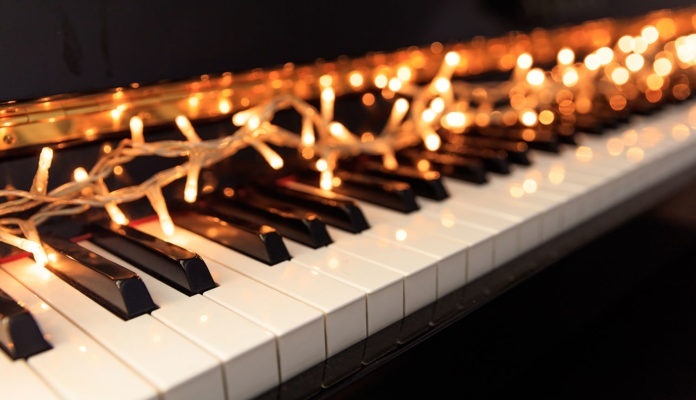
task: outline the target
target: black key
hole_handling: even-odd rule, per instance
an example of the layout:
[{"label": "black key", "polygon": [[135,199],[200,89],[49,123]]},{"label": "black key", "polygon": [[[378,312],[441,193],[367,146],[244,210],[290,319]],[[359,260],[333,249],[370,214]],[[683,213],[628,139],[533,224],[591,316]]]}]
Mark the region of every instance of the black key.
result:
[{"label": "black key", "polygon": [[397,156],[402,159],[415,165],[420,161],[424,160],[430,163],[432,169],[439,171],[442,175],[456,179],[479,184],[487,183],[486,170],[481,160],[452,154],[446,154],[414,149],[406,149],[399,152]]},{"label": "black key", "polygon": [[433,170],[421,171],[411,166],[399,165],[394,169],[387,169],[379,162],[365,158],[360,158],[346,165],[341,165],[341,170],[348,169],[353,172],[357,172],[382,178],[400,181],[408,183],[416,195],[436,200],[442,200],[448,198],[449,194],[443,183],[439,172]]},{"label": "black key", "polygon": [[531,162],[528,156],[529,147],[525,141],[517,141],[498,138],[487,138],[478,136],[462,135],[450,135],[447,140],[450,143],[480,148],[505,151],[509,162],[521,165],[530,165]]},{"label": "black key", "polygon": [[266,195],[315,213],[319,216],[321,220],[328,224],[353,233],[357,233],[369,228],[369,225],[360,209],[352,200],[322,197],[318,194],[312,194],[294,190],[281,186],[257,186],[255,189]]},{"label": "black key", "polygon": [[476,128],[477,133],[482,136],[487,137],[501,138],[510,140],[523,141],[527,143],[530,148],[548,152],[558,153],[560,149],[559,139],[552,129],[545,127],[530,128],[514,126],[513,127],[489,125],[489,126]]},{"label": "black key", "polygon": [[503,150],[497,150],[482,148],[478,148],[465,145],[460,145],[453,143],[444,143],[439,152],[444,153],[448,153],[471,158],[477,158],[481,160],[488,171],[501,174],[509,174],[510,170],[507,153]]},{"label": "black key", "polygon": [[152,311],[158,308],[153,301],[145,285],[137,274],[69,240],[56,237],[45,236],[43,239],[45,243],[63,256],[57,255],[55,261],[49,261],[46,267],[62,279],[110,311],[123,319],[127,320]]},{"label": "black key", "polygon": [[253,221],[260,224],[266,224],[272,226],[282,235],[313,248],[317,248],[331,244],[332,240],[324,224],[315,214],[307,213],[299,214],[277,202],[251,192],[240,189],[231,197],[224,197],[216,195],[204,196],[202,205],[207,209],[226,217],[238,217]]},{"label": "black key", "polygon": [[52,348],[52,347],[45,339],[37,323],[29,311],[19,304],[11,297],[0,288],[0,347],[10,358],[15,359],[26,358]]},{"label": "black key", "polygon": [[128,226],[122,226],[109,228],[99,225],[91,225],[88,230],[91,234],[89,240],[152,275],[163,282],[190,296],[194,294],[202,293],[217,286],[212,277],[204,261],[195,253]]},{"label": "black key", "polygon": [[[336,170],[333,175],[341,180],[341,184],[332,188],[334,192],[379,205],[386,208],[406,213],[412,212],[418,210],[419,206],[416,201],[415,194],[408,183],[376,177],[358,173]],[[317,187],[319,183],[319,174],[314,171],[307,171],[296,175],[297,180]]]},{"label": "black key", "polygon": [[280,234],[271,226],[260,224],[230,216],[223,216],[216,213],[212,213],[208,210],[180,209],[172,214],[173,221],[177,225],[265,263],[271,265],[290,259],[290,256]]}]

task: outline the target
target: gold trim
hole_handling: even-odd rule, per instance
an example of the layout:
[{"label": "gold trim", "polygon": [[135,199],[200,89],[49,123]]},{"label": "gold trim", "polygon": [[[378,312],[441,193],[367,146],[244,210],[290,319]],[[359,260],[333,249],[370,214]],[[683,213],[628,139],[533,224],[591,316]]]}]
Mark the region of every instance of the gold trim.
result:
[{"label": "gold trim", "polygon": [[[529,51],[537,61],[551,62],[560,48],[568,46],[580,53],[609,44],[626,32],[634,32],[642,26],[666,17],[674,20],[678,35],[693,31],[696,20],[694,8],[676,11],[664,10],[628,20],[598,20],[574,26],[550,30],[537,30],[527,33],[514,32],[499,38],[476,38],[466,43],[409,48],[389,53],[372,53],[360,58],[340,58],[330,62],[318,61],[310,65],[297,66],[290,63],[280,67],[264,70],[260,69],[238,74],[227,73],[216,76],[205,75],[184,81],[154,85],[117,88],[96,94],[60,96],[23,102],[11,102],[0,105],[0,155],[11,154],[17,150],[35,146],[56,146],[72,141],[96,140],[107,134],[127,130],[129,118],[139,114],[147,128],[170,123],[176,115],[182,114],[193,120],[221,118],[282,93],[291,93],[303,99],[317,98],[319,91],[319,78],[323,75],[330,75],[337,96],[374,87],[374,78],[379,74],[393,77],[400,66],[408,66],[413,74],[412,79],[424,82],[434,75],[446,51],[452,50],[459,51],[463,61],[456,72],[459,77],[490,71],[511,69],[515,55]],[[364,85],[357,87],[350,86],[349,77],[356,70],[364,76]]]}]

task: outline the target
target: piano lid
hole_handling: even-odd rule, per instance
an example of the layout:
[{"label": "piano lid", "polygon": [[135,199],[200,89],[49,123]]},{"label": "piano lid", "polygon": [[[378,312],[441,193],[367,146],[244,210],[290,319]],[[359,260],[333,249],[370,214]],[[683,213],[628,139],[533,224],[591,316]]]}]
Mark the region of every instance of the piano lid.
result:
[{"label": "piano lid", "polygon": [[142,84],[185,79],[203,74],[216,74],[279,66],[287,62],[306,64],[320,58],[332,60],[342,55],[357,57],[372,51],[391,51],[409,46],[424,46],[436,41],[444,43],[468,40],[478,35],[495,38],[513,30],[528,31],[536,27],[553,27],[606,17],[629,17],[664,8],[676,8],[693,5],[690,0],[596,1],[493,0],[424,2],[415,7],[409,2],[389,1],[315,2],[303,1],[286,2],[203,0],[193,2],[149,1],[98,1],[84,2],[11,2],[4,4],[0,20],[0,46],[3,56],[0,62],[0,101],[26,100],[66,93],[88,93],[129,85],[134,82]]}]

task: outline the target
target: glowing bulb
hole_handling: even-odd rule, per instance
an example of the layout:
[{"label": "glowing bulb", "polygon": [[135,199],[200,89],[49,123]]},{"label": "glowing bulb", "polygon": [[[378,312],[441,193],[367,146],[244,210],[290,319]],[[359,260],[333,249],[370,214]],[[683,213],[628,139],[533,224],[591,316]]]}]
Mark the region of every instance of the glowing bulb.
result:
[{"label": "glowing bulb", "polygon": [[407,66],[402,66],[397,69],[397,73],[396,74],[399,80],[403,82],[407,82],[411,80],[412,76],[412,69]]},{"label": "glowing bulb", "polygon": [[446,114],[443,118],[444,125],[448,128],[452,128],[456,130],[462,131],[462,128],[464,128],[467,122],[466,114],[460,111],[453,111]]},{"label": "glowing bulb", "polygon": [[73,179],[77,182],[82,182],[87,180],[89,175],[85,168],[81,167],[77,167],[73,172]]},{"label": "glowing bulb", "polygon": [[618,67],[613,70],[611,74],[611,78],[614,82],[614,83],[618,85],[622,85],[628,82],[630,75],[627,69],[622,67]]},{"label": "glowing bulb", "polygon": [[382,162],[384,167],[389,170],[394,170],[398,167],[398,163],[395,156],[392,152],[386,152],[388,153],[383,154],[383,158]]},{"label": "glowing bulb", "polygon": [[672,62],[666,58],[662,57],[656,59],[653,63],[653,68],[655,73],[663,77],[669,75],[672,70]]},{"label": "glowing bulb", "polygon": [[524,125],[528,127],[534,126],[537,122],[537,116],[536,112],[529,110],[523,112],[520,116],[520,122]]},{"label": "glowing bulb", "polygon": [[549,125],[554,121],[555,117],[553,111],[549,110],[544,110],[539,113],[538,118],[539,122],[544,125]]},{"label": "glowing bulb", "polygon": [[537,191],[538,186],[537,182],[534,179],[528,178],[524,180],[522,184],[522,188],[526,193],[531,194]]},{"label": "glowing bulb", "polygon": [[434,87],[436,91],[440,93],[444,93],[450,90],[451,86],[451,83],[449,79],[442,77],[438,78],[434,81]]},{"label": "glowing bulb", "polygon": [[425,147],[429,150],[431,151],[435,151],[440,147],[441,143],[441,139],[439,135],[438,135],[434,132],[430,132],[425,136],[424,143]]},{"label": "glowing bulb", "polygon": [[569,65],[573,63],[575,59],[575,54],[572,49],[568,48],[569,47],[565,47],[560,50],[559,51],[557,55],[557,60],[559,64],[564,65]]},{"label": "glowing bulb", "polygon": [[594,71],[598,69],[602,64],[600,57],[596,54],[592,53],[588,55],[587,55],[584,60],[584,64],[587,69],[591,71]]},{"label": "glowing bulb", "polygon": [[379,73],[381,74],[376,75],[374,79],[374,83],[376,87],[381,89],[386,87],[388,83],[388,78],[386,75]]},{"label": "glowing bulb", "polygon": [[653,25],[650,25],[643,27],[641,31],[641,35],[648,43],[652,43],[656,42],[659,38],[659,32],[656,27],[652,26]]},{"label": "glowing bulb", "polygon": [[322,159],[318,159],[315,164],[315,167],[318,171],[323,172],[328,170],[328,163],[325,159],[321,158]]},{"label": "glowing bulb", "polygon": [[363,85],[364,83],[364,79],[363,75],[359,72],[358,71],[354,71],[349,74],[349,82],[352,87],[357,88]]},{"label": "glowing bulb", "polygon": [[265,160],[273,169],[277,170],[283,167],[284,163],[281,157],[265,143],[257,140],[251,141],[251,144],[262,156]]},{"label": "glowing bulb", "polygon": [[644,64],[644,59],[641,55],[636,53],[632,53],[627,56],[625,60],[625,64],[627,68],[631,71],[635,72],[638,71],[643,68]]},{"label": "glowing bulb", "polygon": [[156,213],[158,217],[162,231],[168,236],[172,236],[174,233],[174,225],[168,210],[162,193],[159,187],[153,187],[146,191],[146,195],[153,209]]},{"label": "glowing bulb", "polygon": [[333,118],[334,105],[335,97],[335,91],[329,87],[322,90],[321,95],[321,114],[325,122],[326,121],[331,121]]},{"label": "glowing bulb", "polygon": [[340,140],[345,142],[347,141],[351,141],[352,137],[346,127],[342,124],[338,122],[331,122],[328,127],[331,135],[336,138]]},{"label": "glowing bulb", "polygon": [[392,92],[397,92],[401,89],[403,85],[400,79],[396,78],[393,78],[389,80],[388,86],[389,90],[394,91]]},{"label": "glowing bulb", "polygon": [[440,97],[436,97],[431,101],[430,105],[430,109],[431,109],[436,113],[440,113],[444,111],[445,105],[445,100]]},{"label": "glowing bulb", "polygon": [[562,80],[563,84],[567,87],[573,87],[578,83],[579,77],[578,72],[573,68],[569,68],[564,72],[562,76]]},{"label": "glowing bulb", "polygon": [[131,135],[132,141],[135,143],[143,143],[144,141],[143,134],[143,130],[144,126],[143,121],[139,116],[134,116],[130,118],[129,124]]},{"label": "glowing bulb", "polygon": [[332,171],[326,170],[327,171],[322,171],[320,175],[320,188],[327,191],[332,189],[333,185],[333,175]]},{"label": "glowing bulb", "polygon": [[445,58],[445,63],[451,66],[456,66],[460,63],[461,59],[460,55],[456,52],[452,51],[450,51],[446,53]]},{"label": "glowing bulb", "polygon": [[191,124],[190,120],[184,115],[180,115],[175,118],[175,122],[177,126],[185,137],[191,142],[196,143],[202,141]]},{"label": "glowing bulb", "polygon": [[614,51],[610,48],[605,46],[600,48],[596,51],[597,60],[600,65],[607,65],[613,61],[614,57]]},{"label": "glowing bulb", "polygon": [[128,218],[125,215],[118,207],[115,203],[107,203],[104,207],[111,220],[115,223],[119,225],[127,225],[129,222]]},{"label": "glowing bulb", "polygon": [[533,62],[532,56],[528,53],[523,53],[518,56],[516,65],[521,69],[528,69],[532,66]]},{"label": "glowing bulb", "polygon": [[314,130],[312,120],[309,118],[304,118],[303,121],[301,133],[301,142],[303,146],[310,146],[314,145],[315,141]]},{"label": "glowing bulb", "polygon": [[433,122],[436,116],[436,112],[429,108],[423,111],[421,117],[424,122],[429,123]]},{"label": "glowing bulb", "polygon": [[34,177],[33,183],[30,191],[33,193],[37,193],[41,194],[46,192],[46,188],[48,181],[48,172],[52,162],[53,156],[53,150],[45,146],[40,153],[37,171]]},{"label": "glowing bulb", "polygon": [[229,100],[225,99],[221,99],[218,103],[218,110],[223,114],[227,114],[231,111],[232,107],[232,106]]},{"label": "glowing bulb", "polygon": [[633,37],[626,35],[624,36],[623,36],[617,41],[617,45],[620,50],[625,53],[629,53],[633,51],[635,47],[635,41]]},{"label": "glowing bulb", "polygon": [[540,86],[544,83],[545,79],[545,75],[543,71],[539,68],[534,68],[529,71],[526,76],[526,79],[529,84],[533,86]]},{"label": "glowing bulb", "polygon": [[325,74],[326,75],[322,75],[319,79],[319,83],[321,87],[325,88],[330,87],[333,83],[333,78],[331,75]]}]

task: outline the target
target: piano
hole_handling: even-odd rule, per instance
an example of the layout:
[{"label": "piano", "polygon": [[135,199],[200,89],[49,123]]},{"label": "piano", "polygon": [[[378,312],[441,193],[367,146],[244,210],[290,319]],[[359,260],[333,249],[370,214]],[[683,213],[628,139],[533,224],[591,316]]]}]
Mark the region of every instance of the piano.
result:
[{"label": "piano", "polygon": [[[593,5],[552,6],[533,1],[472,3],[471,25],[461,26],[454,13],[467,14],[460,4],[408,11],[393,5],[263,10],[258,6],[212,1],[192,7],[111,5],[10,7],[8,26],[24,29],[28,20],[48,26],[25,37],[61,66],[51,70],[27,56],[2,69],[7,81],[0,106],[0,167],[3,177],[0,229],[0,390],[11,399],[369,398],[409,395],[492,397],[523,393],[552,397],[694,395],[689,375],[690,323],[682,321],[692,305],[696,177],[696,66],[696,10],[678,2],[646,3],[600,15]],[[303,38],[329,32],[312,47],[297,47]],[[160,12],[162,29],[140,32]],[[39,33],[52,29],[60,34],[42,43]],[[380,31],[361,31],[359,20]],[[240,28],[226,26],[244,18]]]}]

